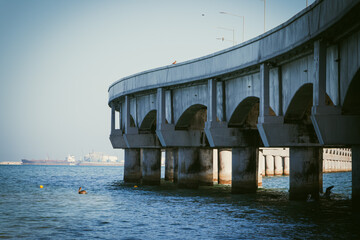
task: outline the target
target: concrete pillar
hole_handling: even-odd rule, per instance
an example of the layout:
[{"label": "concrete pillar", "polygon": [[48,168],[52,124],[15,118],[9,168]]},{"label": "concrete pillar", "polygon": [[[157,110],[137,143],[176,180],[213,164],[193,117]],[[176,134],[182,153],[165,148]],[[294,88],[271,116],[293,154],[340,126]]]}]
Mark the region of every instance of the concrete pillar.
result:
[{"label": "concrete pillar", "polygon": [[231,149],[219,149],[219,163],[218,167],[219,175],[218,180],[219,184],[231,184],[232,176],[232,153]]},{"label": "concrete pillar", "polygon": [[265,158],[265,168],[266,168],[265,170],[266,176],[273,176],[274,174],[274,156],[272,155],[266,155]]},{"label": "concrete pillar", "polygon": [[259,151],[258,149],[258,170],[257,168],[258,176],[258,187],[262,187],[262,165],[264,161],[264,159],[262,151]]},{"label": "concrete pillar", "polygon": [[199,156],[197,148],[179,148],[178,151],[178,187],[181,188],[198,188],[199,184],[199,179],[200,165]]},{"label": "concrete pillar", "polygon": [[141,177],[140,158],[140,149],[125,149],[125,155],[124,174],[124,182],[129,183],[138,183],[141,181]]},{"label": "concrete pillar", "polygon": [[284,175],[289,175],[290,173],[290,169],[289,171],[290,167],[290,162],[289,157],[284,157]]},{"label": "concrete pillar", "polygon": [[147,185],[158,185],[160,184],[161,172],[161,149],[141,149],[141,157],[142,179],[142,184]]},{"label": "concrete pillar", "polygon": [[174,176],[173,181],[175,183],[177,183],[178,179],[178,149],[176,148],[173,149],[174,165],[174,174],[173,178]]},{"label": "concrete pillar", "polygon": [[173,149],[166,149],[165,152],[165,180],[168,181],[173,181],[174,177],[174,153]]},{"label": "concrete pillar", "polygon": [[265,177],[265,158],[263,154],[263,151],[259,151],[259,171],[263,177],[264,175]]},{"label": "concrete pillar", "polygon": [[253,193],[257,191],[258,185],[258,170],[257,172],[258,164],[258,149],[253,147],[249,147],[245,148],[233,148],[232,151],[232,193]]},{"label": "concrete pillar", "polygon": [[274,173],[276,175],[283,175],[283,161],[281,156],[275,156],[274,164],[275,168]]},{"label": "concrete pillar", "polygon": [[218,151],[217,149],[213,149],[213,181],[214,183],[218,183],[218,173],[219,175],[218,170]]},{"label": "concrete pillar", "polygon": [[317,199],[319,198],[320,186],[322,187],[322,183],[319,182],[322,181],[322,173],[321,169],[322,165],[322,149],[317,147],[294,147],[290,149],[290,192],[289,196],[290,200],[306,200],[310,193],[312,198]]},{"label": "concrete pillar", "polygon": [[357,204],[360,203],[360,145],[356,145],[358,146],[352,146],[352,201]]},{"label": "concrete pillar", "polygon": [[200,164],[199,179],[199,185],[206,186],[212,186],[213,184],[213,151],[212,149],[200,148],[198,151]]}]

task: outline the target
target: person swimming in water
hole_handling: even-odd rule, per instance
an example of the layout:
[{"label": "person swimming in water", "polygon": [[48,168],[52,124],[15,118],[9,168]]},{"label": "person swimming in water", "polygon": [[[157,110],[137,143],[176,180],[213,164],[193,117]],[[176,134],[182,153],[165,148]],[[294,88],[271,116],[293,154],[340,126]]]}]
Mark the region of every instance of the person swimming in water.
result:
[{"label": "person swimming in water", "polygon": [[81,194],[86,194],[88,193],[84,190],[81,190],[81,187],[79,187],[78,193]]}]

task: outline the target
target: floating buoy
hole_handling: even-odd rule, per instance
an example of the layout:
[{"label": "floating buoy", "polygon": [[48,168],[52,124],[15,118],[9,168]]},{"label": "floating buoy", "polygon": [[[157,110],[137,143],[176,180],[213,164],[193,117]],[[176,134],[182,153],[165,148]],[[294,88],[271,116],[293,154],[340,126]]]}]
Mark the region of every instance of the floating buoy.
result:
[{"label": "floating buoy", "polygon": [[139,186],[135,185],[134,188],[137,188]]},{"label": "floating buoy", "polygon": [[43,185],[40,185],[40,188],[43,188]]}]

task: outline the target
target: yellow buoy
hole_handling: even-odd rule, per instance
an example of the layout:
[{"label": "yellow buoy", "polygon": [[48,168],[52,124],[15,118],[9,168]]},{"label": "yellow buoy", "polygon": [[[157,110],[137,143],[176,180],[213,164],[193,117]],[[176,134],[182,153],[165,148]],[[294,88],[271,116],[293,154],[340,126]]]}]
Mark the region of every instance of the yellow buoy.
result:
[{"label": "yellow buoy", "polygon": [[43,185],[40,185],[40,188],[43,188]]},{"label": "yellow buoy", "polygon": [[139,186],[135,185],[134,188],[137,188]]}]

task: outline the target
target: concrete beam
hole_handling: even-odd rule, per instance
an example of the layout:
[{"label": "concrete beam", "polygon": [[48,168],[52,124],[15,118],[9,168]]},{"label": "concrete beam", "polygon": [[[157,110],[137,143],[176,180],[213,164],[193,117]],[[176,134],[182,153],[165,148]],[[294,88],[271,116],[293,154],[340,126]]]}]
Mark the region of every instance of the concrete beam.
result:
[{"label": "concrete beam", "polygon": [[262,142],[258,131],[251,129],[244,130],[236,128],[227,128],[227,122],[206,122],[204,131],[205,131],[208,140],[211,147],[222,147],[226,148],[233,147],[262,146]]},{"label": "concrete beam", "polygon": [[208,145],[205,133],[201,130],[175,130],[175,126],[172,124],[163,124],[160,129],[156,130],[156,133],[160,142],[163,147],[204,147]]},{"label": "concrete beam", "polygon": [[158,138],[156,134],[146,133],[143,134],[139,133],[135,133],[138,132],[137,128],[132,128],[134,129],[131,134],[123,134],[124,140],[126,144],[127,148],[160,148],[162,147]]},{"label": "concrete beam", "polygon": [[[316,114],[316,113],[310,116],[318,139],[321,145],[332,146],[357,145],[360,144],[360,115],[351,115],[329,114]],[[317,109],[313,108],[313,113]]]},{"label": "concrete beam", "polygon": [[284,123],[283,117],[268,116],[264,118],[264,122],[259,122],[257,125],[260,135],[265,147],[280,147],[303,146],[320,146],[316,134],[312,130],[312,129],[305,125]]},{"label": "concrete beam", "polygon": [[124,139],[124,137],[122,133],[122,130],[117,129],[112,131],[109,138],[110,138],[111,143],[114,149],[123,149],[128,147]]}]

